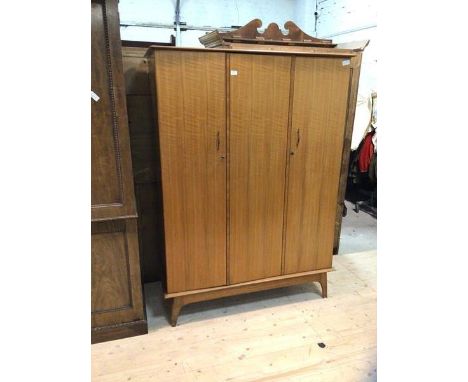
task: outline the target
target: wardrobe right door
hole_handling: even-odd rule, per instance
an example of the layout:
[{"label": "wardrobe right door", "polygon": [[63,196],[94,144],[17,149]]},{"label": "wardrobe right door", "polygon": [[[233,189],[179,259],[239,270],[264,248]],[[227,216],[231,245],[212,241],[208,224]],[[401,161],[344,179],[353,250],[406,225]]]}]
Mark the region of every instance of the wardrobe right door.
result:
[{"label": "wardrobe right door", "polygon": [[284,271],[286,274],[331,268],[332,257],[337,200],[343,145],[351,69],[348,60],[335,58],[296,57],[290,143],[289,170],[288,174]]}]

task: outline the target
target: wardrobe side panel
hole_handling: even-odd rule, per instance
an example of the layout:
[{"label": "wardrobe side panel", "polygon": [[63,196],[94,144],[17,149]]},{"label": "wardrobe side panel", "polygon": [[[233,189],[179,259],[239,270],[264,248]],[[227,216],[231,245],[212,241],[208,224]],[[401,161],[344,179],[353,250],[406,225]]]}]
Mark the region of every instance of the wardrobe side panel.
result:
[{"label": "wardrobe side panel", "polygon": [[230,208],[229,263],[230,283],[233,284],[280,275],[282,259],[282,241],[288,120],[291,57],[281,56],[246,54],[230,54],[230,131],[229,188]]},{"label": "wardrobe side panel", "polygon": [[348,60],[333,58],[319,58],[297,57],[295,67],[294,91],[291,129],[287,211],[286,221],[285,270],[286,274],[327,268],[331,267],[338,190],[348,98],[348,91],[351,72]]},{"label": "wardrobe side panel", "polygon": [[156,88],[159,128],[163,197],[167,283],[167,292],[171,293],[226,285],[226,162],[225,158],[226,138],[226,126],[225,53],[155,51]]}]

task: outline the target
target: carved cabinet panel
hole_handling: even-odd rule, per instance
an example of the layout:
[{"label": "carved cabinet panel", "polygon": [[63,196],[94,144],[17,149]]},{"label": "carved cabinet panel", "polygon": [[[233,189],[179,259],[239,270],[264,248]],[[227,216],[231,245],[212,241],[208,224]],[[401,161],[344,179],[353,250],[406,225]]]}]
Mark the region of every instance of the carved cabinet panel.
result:
[{"label": "carved cabinet panel", "polygon": [[103,0],[91,2],[92,39],[91,44],[92,51],[91,72],[91,90],[98,96],[91,100],[92,124],[92,185],[91,196],[92,220],[100,220],[121,217],[136,217],[136,212],[130,152],[130,148],[121,53],[118,15],[116,0]]},{"label": "carved cabinet panel", "polygon": [[127,221],[121,220],[93,223],[92,229],[92,326],[97,327],[142,319],[142,308],[140,273],[138,254],[138,242],[135,218]]}]

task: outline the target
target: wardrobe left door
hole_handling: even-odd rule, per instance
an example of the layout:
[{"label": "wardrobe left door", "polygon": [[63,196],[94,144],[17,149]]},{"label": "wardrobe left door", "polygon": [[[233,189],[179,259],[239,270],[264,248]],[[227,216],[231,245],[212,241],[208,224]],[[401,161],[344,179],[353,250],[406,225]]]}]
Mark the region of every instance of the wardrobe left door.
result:
[{"label": "wardrobe left door", "polygon": [[216,52],[203,52],[156,50],[154,62],[162,176],[165,240],[166,280],[167,292],[171,293],[226,285],[226,101],[225,54]]}]

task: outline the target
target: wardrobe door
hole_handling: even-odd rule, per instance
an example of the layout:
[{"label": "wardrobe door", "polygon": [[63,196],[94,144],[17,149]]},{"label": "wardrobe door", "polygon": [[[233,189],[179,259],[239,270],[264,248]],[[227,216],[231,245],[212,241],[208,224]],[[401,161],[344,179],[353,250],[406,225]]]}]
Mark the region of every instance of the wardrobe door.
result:
[{"label": "wardrobe door", "polygon": [[167,291],[170,293],[226,285],[226,131],[225,53],[199,52],[156,51],[155,56],[156,84],[162,175],[167,285]]},{"label": "wardrobe door", "polygon": [[287,155],[287,140],[291,58],[284,56],[245,54],[230,54],[230,74],[229,177],[230,222],[229,241],[229,282],[232,284],[269,277],[281,275],[282,241],[286,161]]},{"label": "wardrobe door", "polygon": [[285,261],[285,273],[292,273],[322,269],[331,267],[338,190],[350,77],[351,72],[348,60],[332,58],[316,58],[296,57],[290,147],[290,155],[287,198]]}]

